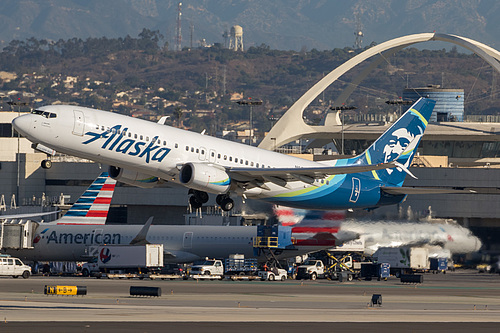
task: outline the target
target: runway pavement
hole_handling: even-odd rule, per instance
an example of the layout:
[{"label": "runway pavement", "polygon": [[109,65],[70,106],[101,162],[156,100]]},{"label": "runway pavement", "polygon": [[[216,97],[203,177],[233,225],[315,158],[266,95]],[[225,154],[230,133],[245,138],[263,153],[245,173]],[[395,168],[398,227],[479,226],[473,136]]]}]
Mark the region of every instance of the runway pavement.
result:
[{"label": "runway pavement", "polygon": [[[500,331],[500,274],[480,274],[473,271],[458,271],[446,274],[425,274],[423,285],[404,285],[394,277],[386,281],[358,281],[341,283],[337,281],[304,281],[288,280],[284,282],[241,281],[119,280],[67,277],[32,277],[26,280],[0,277],[0,331],[17,331],[30,326],[29,322],[45,322],[39,328],[47,327],[52,333],[54,327],[102,328],[109,332],[109,327],[123,327],[136,331],[154,331],[156,326],[160,331],[167,321],[169,328],[178,327],[180,331],[192,325],[203,327],[210,323],[205,331],[230,331],[238,323],[246,323],[245,328],[281,327],[290,326],[289,333],[314,324],[326,328],[330,326],[362,329],[366,324],[375,323],[379,329],[401,328],[411,324],[412,331],[427,331],[431,328],[462,330],[470,326],[456,323],[474,323],[474,331]],[[43,294],[44,285],[74,285],[87,286],[88,294],[84,296],[48,296]],[[128,295],[130,286],[153,286],[162,288],[162,297],[136,297]],[[382,294],[382,306],[369,306],[373,294]]]}]

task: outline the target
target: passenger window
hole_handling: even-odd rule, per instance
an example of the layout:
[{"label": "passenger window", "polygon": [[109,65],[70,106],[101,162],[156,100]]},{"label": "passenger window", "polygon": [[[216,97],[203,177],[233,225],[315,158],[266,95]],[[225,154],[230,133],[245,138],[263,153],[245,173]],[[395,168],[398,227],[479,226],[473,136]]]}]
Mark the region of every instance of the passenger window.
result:
[{"label": "passenger window", "polygon": [[244,161],[241,159],[240,160],[240,164],[243,164]]},{"label": "passenger window", "polygon": [[105,130],[104,126],[101,126],[101,130],[104,131]]},{"label": "passenger window", "polygon": [[96,129],[98,130],[99,129],[99,125],[96,125]]},{"label": "passenger window", "polygon": [[143,135],[140,135],[140,140],[143,140]]},{"label": "passenger window", "polygon": [[49,116],[51,118],[56,118],[57,116],[58,115],[54,113],[50,113]]},{"label": "passenger window", "polygon": [[259,168],[259,163],[256,163],[256,167]]},{"label": "passenger window", "polygon": [[176,142],[175,144],[175,148],[178,148],[178,144]]},{"label": "passenger window", "polygon": [[132,135],[132,133],[128,132],[128,137],[131,137]]},{"label": "passenger window", "polygon": [[219,160],[221,158],[221,154],[218,154],[217,157]]},{"label": "passenger window", "polygon": [[189,146],[186,146],[186,151],[189,151]]},{"label": "passenger window", "polygon": [[136,134],[134,134],[134,138],[137,139],[138,137],[138,135]]},{"label": "passenger window", "polygon": [[202,155],[206,154],[205,153],[204,149],[202,149],[201,152]]},{"label": "passenger window", "polygon": [[197,153],[199,153],[199,149],[197,147],[196,152]]},{"label": "passenger window", "polygon": [[235,163],[238,163],[238,158],[235,158]]},{"label": "passenger window", "polygon": [[149,137],[147,135],[146,137],[146,141],[149,141]]},{"label": "passenger window", "polygon": [[211,156],[214,157],[215,155],[214,151],[213,153],[212,151]]},{"label": "passenger window", "polygon": [[249,163],[247,159],[245,162],[245,166],[246,164],[248,167]]},{"label": "passenger window", "polygon": [[224,160],[227,160],[227,155],[224,155]]},{"label": "passenger window", "polygon": [[194,152],[194,147],[191,147],[191,152]]},{"label": "passenger window", "polygon": [[166,146],[166,141],[163,141],[163,145]]},{"label": "passenger window", "polygon": [[232,161],[232,156],[230,156],[229,159],[229,161]]},{"label": "passenger window", "polygon": [[250,162],[252,163],[249,165],[253,167],[254,166],[254,162]]}]

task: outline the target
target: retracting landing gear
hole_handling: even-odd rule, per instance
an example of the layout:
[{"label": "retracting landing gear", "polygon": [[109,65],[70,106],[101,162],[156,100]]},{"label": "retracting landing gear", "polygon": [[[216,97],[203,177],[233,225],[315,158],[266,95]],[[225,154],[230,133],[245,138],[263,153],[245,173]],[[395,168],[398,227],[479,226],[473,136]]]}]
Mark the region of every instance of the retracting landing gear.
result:
[{"label": "retracting landing gear", "polygon": [[190,189],[188,193],[193,195],[189,198],[189,202],[192,208],[195,209],[201,208],[204,203],[208,202],[209,198],[209,196],[206,192],[195,190]]},{"label": "retracting landing gear", "polygon": [[[192,189],[187,193],[191,195],[189,198],[189,203],[193,209],[197,209],[202,207],[209,200],[209,196],[206,192]],[[234,201],[230,198],[228,194],[221,194],[216,196],[216,203],[220,206],[223,211],[229,211],[233,209],[234,205]]]},{"label": "retracting landing gear", "polygon": [[221,194],[216,196],[216,203],[220,206],[222,210],[227,211],[229,211],[233,209],[234,205],[234,201],[230,198],[228,194]]},{"label": "retracting landing gear", "polygon": [[45,169],[50,169],[52,166],[52,161],[49,159],[44,159],[46,160],[42,160],[41,165],[42,168]]}]

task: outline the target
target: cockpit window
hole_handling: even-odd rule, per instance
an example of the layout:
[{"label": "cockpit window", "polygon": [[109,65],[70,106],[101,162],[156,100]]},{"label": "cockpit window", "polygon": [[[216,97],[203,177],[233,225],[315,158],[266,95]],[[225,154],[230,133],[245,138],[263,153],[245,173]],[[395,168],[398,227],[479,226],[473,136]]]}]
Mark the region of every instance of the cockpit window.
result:
[{"label": "cockpit window", "polygon": [[30,113],[40,115],[46,118],[56,118],[58,114],[45,111],[39,110],[34,110]]}]

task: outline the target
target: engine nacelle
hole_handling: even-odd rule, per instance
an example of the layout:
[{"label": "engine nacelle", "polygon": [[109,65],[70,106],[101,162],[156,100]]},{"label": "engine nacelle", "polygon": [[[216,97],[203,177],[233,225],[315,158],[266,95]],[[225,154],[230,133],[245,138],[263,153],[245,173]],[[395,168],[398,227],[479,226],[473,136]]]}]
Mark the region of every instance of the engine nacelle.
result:
[{"label": "engine nacelle", "polygon": [[123,183],[143,188],[152,188],[156,186],[159,182],[159,178],[145,174],[120,168],[114,166],[110,166],[108,170],[109,176],[114,179]]},{"label": "engine nacelle", "polygon": [[180,169],[179,179],[181,183],[190,188],[201,191],[217,194],[223,194],[228,192],[231,183],[229,175],[222,169],[210,164],[200,163],[187,163]]}]

